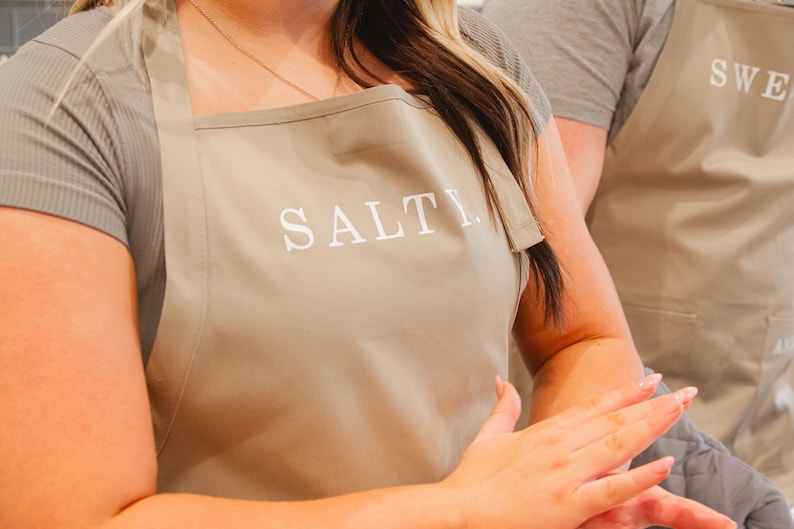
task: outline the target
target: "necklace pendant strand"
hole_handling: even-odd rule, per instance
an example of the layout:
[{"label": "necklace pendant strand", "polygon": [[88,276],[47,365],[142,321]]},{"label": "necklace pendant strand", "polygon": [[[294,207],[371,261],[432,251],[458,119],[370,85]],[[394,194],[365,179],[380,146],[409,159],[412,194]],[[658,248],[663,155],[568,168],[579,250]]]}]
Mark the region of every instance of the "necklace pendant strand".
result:
[{"label": "necklace pendant strand", "polygon": [[[321,98],[313,94],[286,78],[273,68],[268,65],[258,57],[244,47],[235,39],[216,21],[209,15],[209,13],[194,0],[188,0],[191,5],[234,47],[240,52],[265,70],[278,80],[287,85],[296,91],[313,101],[319,101]],[[335,82],[331,97],[336,97],[341,83],[342,75],[342,70],[340,66],[337,70]]]}]

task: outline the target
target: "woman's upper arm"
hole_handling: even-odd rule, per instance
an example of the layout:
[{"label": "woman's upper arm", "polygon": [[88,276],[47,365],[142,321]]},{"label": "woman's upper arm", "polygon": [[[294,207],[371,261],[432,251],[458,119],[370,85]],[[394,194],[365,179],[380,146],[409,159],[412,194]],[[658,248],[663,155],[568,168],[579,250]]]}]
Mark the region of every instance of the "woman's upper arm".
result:
[{"label": "woman's upper arm", "polygon": [[4,432],[0,437],[0,526],[22,528],[91,527],[144,496],[154,493],[156,468],[151,422],[137,332],[134,266],[127,248],[109,235],[75,222],[26,210],[0,207],[0,390],[0,419]]},{"label": "woman's upper arm", "polygon": [[522,351],[531,371],[535,371],[553,355],[571,345],[582,341],[605,338],[629,339],[629,332],[615,288],[607,268],[588,231],[567,165],[556,122],[553,118],[544,132],[537,140],[537,159],[533,171],[537,205],[536,210],[544,235],[556,254],[562,269],[565,288],[563,326],[559,328],[549,325],[543,320],[543,311],[538,310],[538,296],[530,283],[522,297],[514,331],[517,344]]}]

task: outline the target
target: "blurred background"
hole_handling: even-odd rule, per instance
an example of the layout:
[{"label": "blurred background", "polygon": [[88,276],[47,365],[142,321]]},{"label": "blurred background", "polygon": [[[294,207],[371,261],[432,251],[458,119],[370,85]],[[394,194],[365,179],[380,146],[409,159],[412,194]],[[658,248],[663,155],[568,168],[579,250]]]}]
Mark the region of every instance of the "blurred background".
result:
[{"label": "blurred background", "polygon": [[66,14],[71,1],[59,0],[0,0],[0,60],[11,55],[23,44],[39,34]]},{"label": "blurred background", "polygon": [[[53,24],[60,18],[66,15],[72,0],[0,0],[0,64],[11,55],[23,44],[36,36]],[[460,4],[478,9],[482,7],[483,0],[459,0]]]}]

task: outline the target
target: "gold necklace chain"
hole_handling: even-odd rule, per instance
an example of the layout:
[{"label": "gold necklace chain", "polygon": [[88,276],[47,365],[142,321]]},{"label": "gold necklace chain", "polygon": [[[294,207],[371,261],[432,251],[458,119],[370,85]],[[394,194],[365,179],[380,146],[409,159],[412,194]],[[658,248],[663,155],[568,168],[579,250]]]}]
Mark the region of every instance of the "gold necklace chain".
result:
[{"label": "gold necklace chain", "polygon": [[[194,0],[188,0],[193,7],[210,22],[215,29],[231,44],[239,51],[256,63],[277,79],[284,83],[305,96],[314,101],[319,101],[320,98],[299,86],[282,75],[244,47],[235,39],[217,22]],[[336,97],[340,86],[342,75],[342,69],[339,67],[336,74],[336,79],[331,97]]]}]

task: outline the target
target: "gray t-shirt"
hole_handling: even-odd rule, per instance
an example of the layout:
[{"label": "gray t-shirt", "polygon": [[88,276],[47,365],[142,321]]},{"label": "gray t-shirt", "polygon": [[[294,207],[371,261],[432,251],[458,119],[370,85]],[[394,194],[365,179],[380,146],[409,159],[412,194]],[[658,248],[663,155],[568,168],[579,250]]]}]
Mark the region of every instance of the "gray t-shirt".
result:
[{"label": "gray t-shirt", "polygon": [[[160,154],[151,99],[139,74],[131,68],[128,48],[117,34],[105,41],[89,59],[53,115],[49,114],[68,77],[91,44],[110,19],[113,11],[103,7],[66,18],[20,49],[14,57],[0,68],[0,205],[29,209],[65,218],[93,227],[119,240],[128,247],[135,265],[138,292],[140,337],[144,359],[148,358],[159,322],[165,285]],[[497,65],[523,87],[534,109],[536,126],[542,131],[550,115],[548,102],[523,61],[498,28],[470,9],[460,9],[461,32],[470,44]]]},{"label": "gray t-shirt", "polygon": [[626,121],[645,87],[666,39],[672,19],[674,0],[487,0],[482,13],[502,28],[528,63],[549,98],[555,115],[584,122],[608,129],[610,141]]}]

